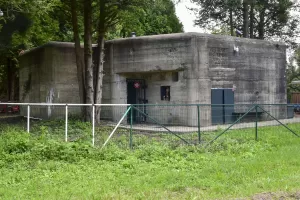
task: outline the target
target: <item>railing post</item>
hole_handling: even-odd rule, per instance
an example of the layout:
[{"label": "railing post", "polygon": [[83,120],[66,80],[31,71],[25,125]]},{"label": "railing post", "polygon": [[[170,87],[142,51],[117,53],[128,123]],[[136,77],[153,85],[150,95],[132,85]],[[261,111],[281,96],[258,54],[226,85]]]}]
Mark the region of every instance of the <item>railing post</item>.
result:
[{"label": "railing post", "polygon": [[28,103],[27,112],[27,131],[29,134],[30,130],[30,106]]},{"label": "railing post", "polygon": [[256,113],[255,128],[255,140],[258,140],[258,106],[256,105],[255,109]]},{"label": "railing post", "polygon": [[95,107],[96,106],[92,105],[92,146],[96,145],[95,144]]},{"label": "railing post", "polygon": [[65,142],[68,142],[68,106],[66,103],[65,112]]},{"label": "railing post", "polygon": [[130,142],[129,140],[130,149],[132,149],[132,132],[133,118],[133,108],[132,107],[134,106],[130,105]]},{"label": "railing post", "polygon": [[201,134],[200,125],[201,121],[200,116],[200,107],[201,106],[197,105],[197,111],[198,125],[198,141],[200,145],[201,141]]}]

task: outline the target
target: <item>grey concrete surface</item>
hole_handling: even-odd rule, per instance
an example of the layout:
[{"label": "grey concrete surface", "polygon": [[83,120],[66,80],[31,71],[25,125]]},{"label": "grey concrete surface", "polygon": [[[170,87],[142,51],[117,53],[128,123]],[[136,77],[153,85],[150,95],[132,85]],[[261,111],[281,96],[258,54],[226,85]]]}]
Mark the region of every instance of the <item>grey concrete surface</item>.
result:
[{"label": "grey concrete surface", "polygon": [[[280,43],[226,36],[192,33],[171,34],[120,39],[107,41],[105,45],[105,54],[103,94],[103,103],[121,104],[127,102],[127,79],[144,79],[147,85],[145,98],[149,104],[184,104],[211,103],[211,88],[235,88],[234,95],[234,102],[238,104],[243,103],[257,104],[266,103],[286,103],[286,80],[285,76],[286,62],[286,46]],[[24,54],[20,59],[20,99],[24,102],[75,103],[79,102],[74,45],[70,43],[51,42],[45,45]],[[196,126],[196,110],[187,110],[179,115],[173,114],[172,116],[162,114],[159,119],[163,124],[170,120],[178,120],[190,126]],[[160,93],[161,86],[170,86],[170,101],[161,100]],[[206,126],[211,126],[211,110],[206,110],[200,123]],[[111,112],[106,114],[113,121],[120,119],[122,112],[116,112],[121,108],[112,108]],[[50,107],[37,111],[37,115],[49,117],[54,115]],[[279,111],[270,110],[272,115],[286,117],[286,109]],[[178,80],[172,79],[173,73],[178,73]],[[149,109],[148,114],[157,111]],[[238,52],[233,50],[238,48]]]}]

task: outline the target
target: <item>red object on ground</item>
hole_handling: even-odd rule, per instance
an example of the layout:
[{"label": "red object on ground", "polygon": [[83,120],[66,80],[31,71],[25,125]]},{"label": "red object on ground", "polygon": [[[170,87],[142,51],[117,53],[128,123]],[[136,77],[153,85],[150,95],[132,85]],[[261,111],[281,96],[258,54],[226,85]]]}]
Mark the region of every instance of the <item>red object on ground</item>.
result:
[{"label": "red object on ground", "polygon": [[18,113],[20,111],[20,107],[17,105],[0,105],[0,113]]}]

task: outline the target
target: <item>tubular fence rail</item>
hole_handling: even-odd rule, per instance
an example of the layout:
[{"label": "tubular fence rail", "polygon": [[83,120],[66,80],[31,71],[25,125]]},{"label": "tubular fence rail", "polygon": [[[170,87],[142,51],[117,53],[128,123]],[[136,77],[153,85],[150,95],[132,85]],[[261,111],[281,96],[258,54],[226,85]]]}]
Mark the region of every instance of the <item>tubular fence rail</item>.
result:
[{"label": "tubular fence rail", "polygon": [[[162,143],[174,146],[184,144],[195,144],[208,145],[227,133],[231,131],[233,135],[240,134],[241,138],[249,132],[254,132],[254,138],[258,140],[259,127],[274,127],[275,133],[280,128],[285,131],[299,137],[297,124],[300,124],[300,120],[299,105],[293,104],[233,104],[229,105],[197,104],[140,104],[136,105],[124,104],[70,104],[26,103],[0,103],[0,127],[14,126],[18,126],[33,134],[45,134],[52,138],[56,138],[66,142],[89,141],[94,146],[98,146],[102,148],[109,144],[133,148],[142,145],[154,143]],[[92,118],[91,122],[84,122],[82,115],[83,110],[88,107],[92,108]],[[100,120],[100,124],[96,124],[96,108],[101,108]]]}]

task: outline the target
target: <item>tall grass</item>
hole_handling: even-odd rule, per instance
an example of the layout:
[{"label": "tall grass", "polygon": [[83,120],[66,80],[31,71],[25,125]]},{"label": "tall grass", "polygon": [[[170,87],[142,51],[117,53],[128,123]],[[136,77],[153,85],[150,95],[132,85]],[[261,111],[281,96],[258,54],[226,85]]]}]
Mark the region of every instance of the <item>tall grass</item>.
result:
[{"label": "tall grass", "polygon": [[[72,134],[72,142],[65,143],[61,137],[62,130],[55,129],[52,123],[33,126],[31,135],[19,128],[2,127],[0,131],[0,199],[224,199],[250,197],[257,193],[282,191],[293,193],[300,190],[300,140],[282,127],[269,127],[259,128],[259,141],[254,141],[254,129],[234,130],[230,131],[210,145],[205,148],[201,145],[184,145],[164,142],[154,137],[150,140],[148,135],[136,136],[134,150],[125,147],[119,143],[128,144],[128,131],[122,130],[126,138],[120,133],[102,150],[98,147],[92,147],[90,141],[90,126],[75,121],[70,127]],[[203,143],[209,141],[220,132],[213,133],[203,133]],[[98,128],[99,137],[110,130]],[[294,130],[300,130],[300,124],[290,125]],[[60,127],[58,121],[56,126]]]}]

